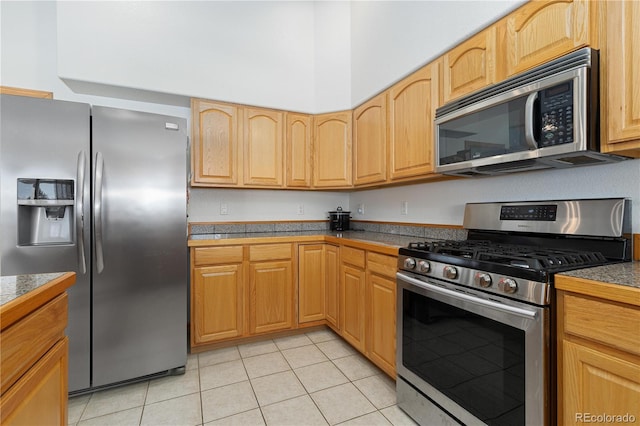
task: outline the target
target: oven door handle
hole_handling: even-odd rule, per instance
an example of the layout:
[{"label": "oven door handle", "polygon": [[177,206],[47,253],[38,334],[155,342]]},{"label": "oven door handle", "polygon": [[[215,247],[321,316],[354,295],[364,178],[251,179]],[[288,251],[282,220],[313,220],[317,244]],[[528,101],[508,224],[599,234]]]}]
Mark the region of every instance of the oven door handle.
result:
[{"label": "oven door handle", "polygon": [[460,299],[476,305],[489,308],[506,313],[515,315],[529,319],[535,319],[537,316],[537,312],[532,311],[525,309],[507,305],[496,302],[490,300],[482,299],[472,295],[458,291],[451,290],[428,283],[414,278],[399,272],[397,274],[397,279],[430,291],[435,293]]}]

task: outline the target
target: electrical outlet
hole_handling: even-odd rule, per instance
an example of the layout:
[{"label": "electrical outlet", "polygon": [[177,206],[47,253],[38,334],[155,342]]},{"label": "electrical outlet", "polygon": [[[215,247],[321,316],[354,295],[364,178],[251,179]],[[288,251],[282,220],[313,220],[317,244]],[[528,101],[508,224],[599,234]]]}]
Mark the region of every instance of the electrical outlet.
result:
[{"label": "electrical outlet", "polygon": [[407,215],[408,213],[408,201],[402,201],[401,206],[401,215]]},{"label": "electrical outlet", "polygon": [[304,205],[302,204],[298,204],[297,214],[300,215],[304,215]]},{"label": "electrical outlet", "polygon": [[228,204],[224,202],[220,204],[220,215],[228,215]]},{"label": "electrical outlet", "polygon": [[363,204],[358,204],[357,209],[357,213],[361,215],[364,215],[365,213],[365,205]]}]

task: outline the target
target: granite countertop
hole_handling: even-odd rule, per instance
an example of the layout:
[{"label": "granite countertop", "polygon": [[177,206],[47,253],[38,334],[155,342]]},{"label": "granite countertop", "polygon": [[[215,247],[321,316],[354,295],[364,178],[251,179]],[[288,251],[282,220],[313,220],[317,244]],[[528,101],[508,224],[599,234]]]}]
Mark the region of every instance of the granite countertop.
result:
[{"label": "granite countertop", "polygon": [[636,288],[640,289],[640,261],[627,262],[582,269],[560,273],[560,275],[589,280],[620,285],[623,286]]},{"label": "granite countertop", "polygon": [[39,288],[58,278],[62,277],[66,273],[48,273],[44,274],[29,274],[13,276],[4,276],[0,277],[0,306],[12,301],[19,297]]},{"label": "granite countertop", "polygon": [[[344,232],[326,231],[314,230],[316,231],[293,231],[234,233],[197,234],[189,236],[189,242],[194,242],[198,241],[203,242],[207,241],[220,243],[220,240],[226,240],[232,242],[231,240],[248,240],[264,238],[265,239],[281,239],[284,241],[299,238],[330,237],[367,243],[389,246],[397,248],[408,246],[409,242],[424,241],[424,237],[364,231],[348,231]],[[200,245],[198,244],[189,244],[192,245]]]}]

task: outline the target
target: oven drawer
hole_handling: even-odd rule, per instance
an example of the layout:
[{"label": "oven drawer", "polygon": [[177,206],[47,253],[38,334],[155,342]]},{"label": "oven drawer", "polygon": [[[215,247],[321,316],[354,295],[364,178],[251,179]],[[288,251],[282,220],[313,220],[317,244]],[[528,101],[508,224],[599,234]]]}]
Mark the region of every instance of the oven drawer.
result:
[{"label": "oven drawer", "polygon": [[570,334],[581,337],[635,354],[640,356],[640,347],[638,343],[640,316],[640,310],[620,304],[600,301],[567,293],[561,292],[561,299],[565,334]]}]

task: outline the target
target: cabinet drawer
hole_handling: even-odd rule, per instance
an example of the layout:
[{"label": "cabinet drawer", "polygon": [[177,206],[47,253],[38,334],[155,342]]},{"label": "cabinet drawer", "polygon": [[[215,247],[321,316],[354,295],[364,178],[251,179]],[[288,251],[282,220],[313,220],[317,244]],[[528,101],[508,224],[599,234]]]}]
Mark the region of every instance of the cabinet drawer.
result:
[{"label": "cabinet drawer", "polygon": [[397,269],[397,258],[393,256],[389,256],[371,252],[367,252],[367,269],[372,272],[391,278],[395,278],[395,276]]},{"label": "cabinet drawer", "polygon": [[365,266],[365,251],[363,250],[353,248],[345,246],[341,247],[341,259],[343,263],[347,263],[364,268]]},{"label": "cabinet drawer", "polygon": [[197,266],[205,265],[224,264],[243,262],[243,246],[225,246],[222,247],[195,248],[194,263]]},{"label": "cabinet drawer", "polygon": [[569,294],[564,294],[564,333],[578,336],[635,354],[640,356],[640,347],[637,342],[640,335],[640,309],[632,308],[627,306],[599,301]]},{"label": "cabinet drawer", "polygon": [[63,338],[67,322],[67,296],[65,292],[3,331],[0,336],[0,345],[2,349],[0,356],[1,393],[3,393],[45,353],[59,340]]},{"label": "cabinet drawer", "polygon": [[251,262],[268,260],[291,259],[292,257],[292,244],[265,244],[263,245],[251,245],[249,248],[249,259]]}]

